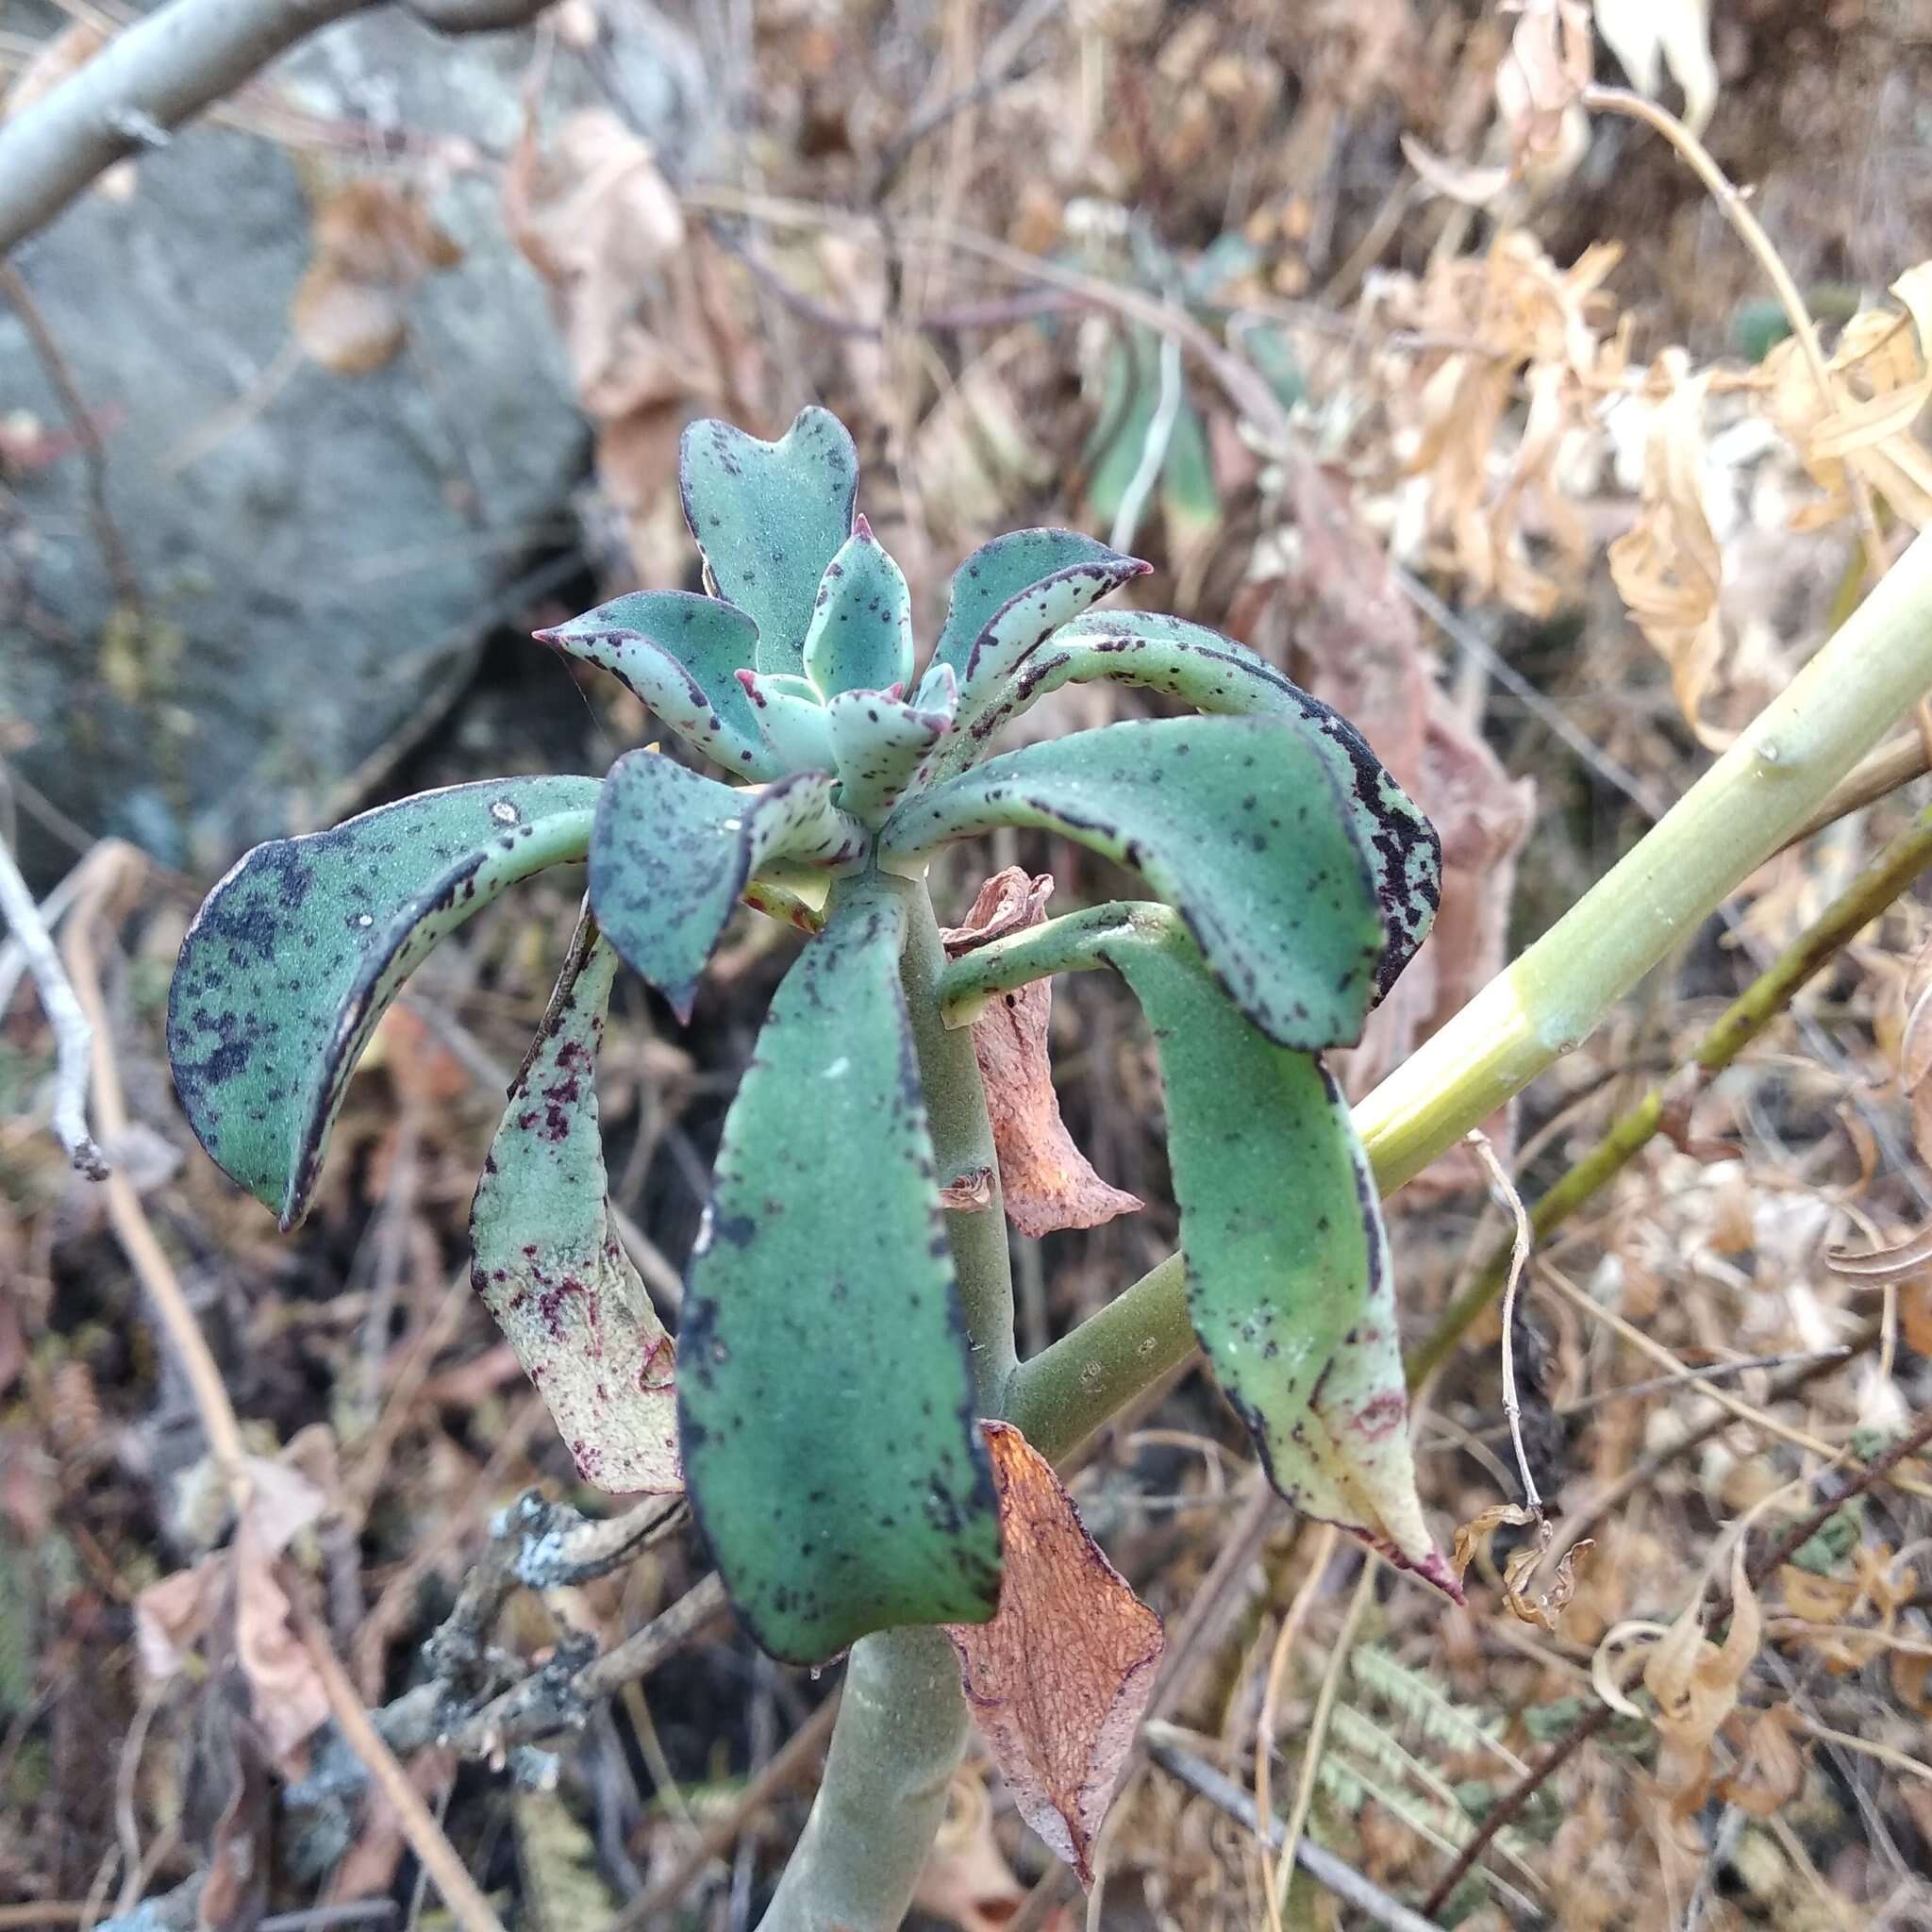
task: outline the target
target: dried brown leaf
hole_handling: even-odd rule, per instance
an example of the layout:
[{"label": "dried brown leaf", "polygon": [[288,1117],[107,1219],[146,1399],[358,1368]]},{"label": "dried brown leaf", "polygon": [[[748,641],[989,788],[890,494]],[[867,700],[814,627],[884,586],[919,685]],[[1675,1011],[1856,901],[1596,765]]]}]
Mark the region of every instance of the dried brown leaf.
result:
[{"label": "dried brown leaf", "polygon": [[1666,68],[1684,94],[1683,121],[1692,133],[1701,133],[1707,125],[1719,93],[1719,75],[1710,47],[1709,0],[1595,0],[1594,13],[1597,28],[1637,90],[1654,99],[1659,96],[1661,69]]},{"label": "dried brown leaf", "polygon": [[1835,1624],[1843,1621],[1860,1597],[1860,1588],[1855,1580],[1831,1576],[1823,1576],[1789,1563],[1780,1567],[1779,1579],[1785,1607],[1790,1614],[1813,1624]]},{"label": "dried brown leaf", "polygon": [[1400,142],[1402,152],[1424,183],[1433,192],[1472,207],[1485,207],[1497,199],[1512,181],[1513,172],[1508,166],[1495,165],[1487,166],[1459,162],[1437,155],[1405,133]]},{"label": "dried brown leaf", "polygon": [[1686,352],[1673,347],[1658,357],[1651,368],[1645,392],[1650,408],[1639,519],[1632,528],[1608,545],[1611,578],[1639,629],[1669,665],[1678,708],[1703,742],[1718,748],[1734,735],[1708,724],[1703,711],[1723,662],[1724,639],[1719,617],[1724,558],[1705,508],[1703,476],[1706,444],[1703,417],[1710,373],[1692,374]]},{"label": "dried brown leaf", "polygon": [[1924,1274],[1932,1264],[1932,1226],[1927,1226],[1903,1242],[1862,1254],[1838,1247],[1827,1251],[1826,1263],[1833,1274],[1876,1284],[1907,1280]]},{"label": "dried brown leaf", "polygon": [[[914,1894],[914,1907],[967,1932],[1000,1932],[1027,1895],[1001,1849],[994,1829],[993,1810],[980,1770],[969,1766],[957,1773],[948,1792],[948,1806]],[[1056,1911],[1053,1923],[1063,1929],[1066,1914]]]},{"label": "dried brown leaf", "polygon": [[1792,1736],[1798,1723],[1790,1706],[1777,1705],[1753,1715],[1748,1725],[1738,1768],[1716,1783],[1718,1795],[1756,1818],[1769,1818],[1800,1794],[1805,1783],[1805,1762]]},{"label": "dried brown leaf", "polygon": [[1161,1622],[1134,1594],[1086,1530],[1075,1507],[1047,1461],[1008,1424],[985,1422],[1000,1507],[1005,1570],[998,1612],[989,1624],[945,1626],[960,1659],[963,1690],[1021,1814],[1046,1844],[1091,1884],[1092,1846],[1119,1782],[1163,1651]]},{"label": "dried brown leaf", "polygon": [[429,215],[414,193],[387,180],[373,177],[351,182],[327,193],[315,209],[312,258],[292,298],[291,324],[297,342],[310,358],[338,375],[364,375],[391,361],[407,338],[408,294],[425,275],[460,262],[461,251]]},{"label": "dried brown leaf", "polygon": [[284,1761],[329,1714],[326,1692],[291,1623],[291,1606],[276,1574],[277,1560],[295,1536],[317,1521],[327,1504],[323,1489],[287,1462],[251,1457],[245,1466],[252,1491],[227,1547],[143,1589],[134,1601],[137,1650],[149,1675],[164,1679],[187,1666],[192,1655],[223,1628],[231,1601],[236,1656],[249,1689],[253,1714],[275,1760]]},{"label": "dried brown leaf", "polygon": [[1711,1740],[1736,1706],[1739,1685],[1757,1656],[1762,1625],[1758,1604],[1745,1569],[1741,1537],[1732,1555],[1732,1610],[1728,1634],[1721,1647],[1704,1635],[1701,1601],[1693,1601],[1648,1655],[1642,1679],[1657,1703],[1655,1723],[1664,1745],[1657,1766],[1657,1779],[1676,1816],[1686,1816],[1702,1802],[1709,1784]]},{"label": "dried brown leaf", "polygon": [[1548,1590],[1531,1595],[1527,1587],[1554,1541],[1554,1524],[1547,1518],[1521,1505],[1503,1503],[1491,1506],[1456,1530],[1452,1560],[1458,1581],[1498,1527],[1538,1524],[1538,1538],[1515,1550],[1506,1560],[1501,1574],[1506,1605],[1518,1621],[1555,1632],[1561,1613],[1575,1596],[1577,1564],[1587,1561],[1595,1547],[1593,1541],[1585,1539],[1565,1551],[1558,1561]]},{"label": "dried brown leaf", "polygon": [[[984,1084],[1008,1217],[1021,1232],[1034,1238],[1058,1229],[1090,1227],[1142,1207],[1139,1198],[1104,1183],[1073,1141],[1063,1123],[1052,1079],[1049,1042],[1052,993],[1051,981],[1038,981],[991,1002],[973,1025],[974,1047]],[[1015,866],[984,882],[963,924],[941,933],[946,951],[954,958],[989,941],[1042,923],[1054,881]]]}]

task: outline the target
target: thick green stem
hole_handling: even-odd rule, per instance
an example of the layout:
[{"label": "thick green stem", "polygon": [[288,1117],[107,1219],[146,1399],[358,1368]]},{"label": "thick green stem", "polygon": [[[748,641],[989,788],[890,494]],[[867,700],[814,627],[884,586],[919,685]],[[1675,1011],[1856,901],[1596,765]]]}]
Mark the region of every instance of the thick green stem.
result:
[{"label": "thick green stem", "polygon": [[[1726,1067],[1786,1009],[1805,983],[1932,864],[1932,808],[1926,809],[1866,868],[1824,912],[1753,981],[1699,1042],[1686,1068],[1699,1087]],[[1682,1106],[1692,1096],[1673,1083],[1653,1090],[1618,1118],[1601,1140],[1553,1184],[1529,1210],[1533,1232],[1540,1241],[1581,1208],[1648,1143],[1663,1124],[1668,1100]],[[1407,1363],[1409,1386],[1417,1388],[1444,1360],[1470,1325],[1500,1292],[1507,1276],[1512,1246],[1502,1243],[1445,1311]]]},{"label": "thick green stem", "polygon": [[[1381,1191],[1392,1192],[1575,1045],[1667,951],[1803,825],[1851,769],[1932,686],[1932,533],[1917,538],[1882,582],[1790,684],[1623,861],[1355,1110]],[[1064,1455],[1191,1351],[1183,1263],[1171,1256],[1073,1333],[1021,1366],[1010,1386],[1007,1413],[1045,1453]]]},{"label": "thick green stem", "polygon": [[762,1924],[762,1932],[891,1932],[904,1918],[942,1816],[951,1776],[965,1745],[968,1723],[957,1657],[945,1635],[933,1627],[876,1633],[854,1646],[820,1792]]},{"label": "thick green stem", "polygon": [[[937,1628],[907,1628],[877,1633],[854,1645],[823,1782],[807,1825],[762,1925],[766,1932],[889,1932],[906,1914],[943,1812],[951,1776],[964,1749],[969,1724],[954,1648]],[[946,1215],[973,1359],[979,1413],[997,1415],[1016,1365],[1010,1260],[991,1130],[970,1029],[948,1030],[941,1014],[939,987],[946,963],[930,899],[923,884],[887,878],[881,883],[905,896],[908,924],[902,976],[941,1186],[984,1175],[987,1205]]]},{"label": "thick green stem", "polygon": [[908,936],[902,961],[902,974],[941,1187],[981,1176],[989,1194],[984,1207],[947,1212],[946,1220],[973,1356],[981,1414],[996,1416],[1016,1365],[1013,1292],[1005,1211],[984,1089],[969,1030],[949,1030],[941,1015],[939,984],[947,965],[930,899],[923,884],[888,879],[908,900]]}]

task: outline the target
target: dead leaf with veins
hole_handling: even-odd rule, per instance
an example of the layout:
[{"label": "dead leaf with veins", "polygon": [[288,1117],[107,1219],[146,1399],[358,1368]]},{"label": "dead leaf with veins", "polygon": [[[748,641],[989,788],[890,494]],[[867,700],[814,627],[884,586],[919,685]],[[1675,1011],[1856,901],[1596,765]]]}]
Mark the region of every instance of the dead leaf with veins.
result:
[{"label": "dead leaf with veins", "polygon": [[1732,1607],[1729,1631],[1721,1646],[1704,1635],[1701,1592],[1663,1635],[1646,1659],[1642,1680],[1657,1704],[1654,1722],[1664,1742],[1656,1772],[1658,1784],[1676,1818],[1686,1817],[1702,1803],[1710,1784],[1712,1739],[1737,1705],[1740,1683],[1757,1657],[1761,1630],[1760,1610],[1744,1565],[1741,1537],[1732,1554]]},{"label": "dead leaf with veins", "polygon": [[[1043,979],[992,1000],[972,1026],[974,1047],[985,1088],[1007,1215],[1019,1231],[1032,1238],[1061,1229],[1092,1227],[1142,1206],[1138,1198],[1101,1180],[1064,1126],[1052,1079],[1049,1046],[1052,986]],[[963,924],[941,931],[949,958],[1044,922],[1054,880],[1014,867],[984,882]]]},{"label": "dead leaf with veins", "polygon": [[982,1422],[991,1451],[1001,1518],[1004,1574],[997,1615],[988,1624],[944,1626],[960,1658],[962,1690],[1021,1814],[1046,1844],[1091,1885],[1092,1846],[1116,1790],[1164,1648],[1160,1620],[1133,1592],[1091,1538],[1050,1464],[1009,1424]]}]

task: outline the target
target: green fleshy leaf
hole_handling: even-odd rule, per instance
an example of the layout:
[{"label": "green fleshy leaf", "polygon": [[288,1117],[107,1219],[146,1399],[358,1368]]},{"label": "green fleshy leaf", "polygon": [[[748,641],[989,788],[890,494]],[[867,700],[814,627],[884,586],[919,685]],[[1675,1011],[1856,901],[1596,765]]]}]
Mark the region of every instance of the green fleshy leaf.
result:
[{"label": "green fleshy leaf", "polygon": [[551,776],[481,782],[426,793],[370,811],[328,831],[256,846],[213,890],[187,934],[171,985],[168,1041],[177,1091],[195,1136],[219,1166],[292,1226],[304,1217],[349,1076],[376,1024],[411,971],[437,942],[515,882],[544,867],[584,858],[600,787],[594,778]]},{"label": "green fleshy leaf", "polygon": [[685,517],[717,593],[749,614],[758,625],[757,669],[767,674],[801,674],[803,644],[824,571],[851,535],[858,475],[857,450],[843,425],[828,412],[816,407],[803,409],[781,440],[767,443],[718,420],[705,419],[688,425],[680,441],[679,478]]},{"label": "green fleshy leaf", "polygon": [[870,1631],[903,1624],[987,1621],[997,1604],[1000,1543],[991,1464],[975,1418],[967,1346],[899,974],[904,914],[900,890],[877,879],[856,882],[782,982],[724,1128],[712,1203],[691,1268],[680,1335],[679,1407],[687,1483],[712,1557],[754,1638],[775,1657],[822,1663]]},{"label": "green fleshy leaf", "polygon": [[619,597],[558,626],[534,633],[539,640],[613,675],[693,748],[741,777],[763,780],[779,774],[759,733],[757,711],[736,673],[754,664],[758,637],[757,623],[744,611],[720,599],[675,591],[641,591]]},{"label": "green fleshy leaf", "polygon": [[1386,940],[1369,867],[1332,768],[1300,723],[1274,717],[1128,721],[1001,755],[974,770],[905,799],[878,835],[881,861],[896,872],[915,872],[939,844],[1008,824],[1054,829],[1135,870],[1181,914],[1229,997],[1272,1041],[1309,1051],[1356,1041],[1374,999]]},{"label": "green fleshy leaf", "polygon": [[1073,620],[1020,661],[999,697],[962,732],[976,755],[1007,723],[1037,699],[1070,683],[1108,679],[1152,689],[1208,714],[1272,715],[1298,721],[1333,772],[1347,801],[1358,840],[1370,861],[1388,940],[1376,974],[1378,991],[1385,993],[1425,938],[1435,917],[1440,893],[1441,844],[1434,827],[1382,765],[1355,726],[1248,648],[1208,628],[1163,613],[1091,612]]},{"label": "green fleshy leaf", "polygon": [[1217,1381],[1254,1436],[1272,1483],[1299,1511],[1340,1524],[1459,1597],[1454,1575],[1433,1545],[1417,1495],[1388,1246],[1373,1177],[1344,1101],[1319,1058],[1266,1041],[1227,1004],[1192,942],[1173,919],[1140,921],[1094,948],[1128,980],[1158,1042],[1172,1172],[1180,1212],[1191,1318]]},{"label": "green fleshy leaf", "polygon": [[782,858],[837,870],[862,858],[868,840],[865,829],[832,807],[833,780],[827,773],[796,774],[758,791],[724,786],[647,750],[628,753],[609,770],[590,843],[590,899],[600,925],[622,957],[688,1021],[702,973],[755,874]]},{"label": "green fleshy leaf", "polygon": [[610,1226],[594,1073],[617,958],[587,914],[581,922],[537,1040],[515,1082],[475,1194],[471,1216],[472,1280],[549,1409],[585,1480],[610,1493],[675,1492],[683,1488],[677,1448],[673,1342],[654,1310],[641,1278]]},{"label": "green fleshy leaf", "polygon": [[1056,579],[1072,575],[1068,589],[1085,588],[1085,599],[1066,614],[1150,569],[1143,561],[1125,557],[1083,533],[1059,528],[1034,528],[1008,533],[988,542],[966,558],[951,579],[949,610],[934,656],[933,666],[949,665],[963,687],[975,646],[1005,608],[1030,592],[1040,592]]},{"label": "green fleshy leaf", "polygon": [[766,675],[745,673],[740,680],[756,713],[758,730],[770,760],[780,772],[832,771],[835,761],[829,719],[817,691],[805,676],[787,674]]},{"label": "green fleshy leaf", "polygon": [[[889,698],[882,691],[854,691],[833,697],[826,707],[840,783],[839,805],[865,824],[877,826],[901,796],[932,748],[951,727],[951,707],[921,708]],[[942,699],[946,691],[943,682],[935,688]]]},{"label": "green fleshy leaf", "polygon": [[858,517],[852,536],[827,566],[817,594],[803,650],[806,676],[825,701],[849,691],[880,691],[896,685],[903,689],[912,676],[913,644],[910,593],[899,566],[875,540],[864,516]]}]

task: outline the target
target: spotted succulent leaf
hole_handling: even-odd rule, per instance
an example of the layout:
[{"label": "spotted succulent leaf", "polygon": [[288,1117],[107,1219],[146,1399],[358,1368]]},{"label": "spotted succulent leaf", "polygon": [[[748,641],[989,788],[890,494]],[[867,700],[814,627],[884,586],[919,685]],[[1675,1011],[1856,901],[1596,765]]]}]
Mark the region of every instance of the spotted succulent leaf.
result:
[{"label": "spotted succulent leaf", "polygon": [[974,680],[994,676],[994,661],[1019,638],[1032,639],[1048,609],[1061,610],[1061,622],[1101,595],[1152,568],[1144,562],[1123,555],[1079,531],[1038,527],[1008,533],[988,542],[966,558],[951,579],[949,608],[934,655],[933,664],[951,666],[964,691]]},{"label": "spotted succulent leaf", "polygon": [[743,778],[762,780],[780,774],[759,730],[757,711],[736,674],[755,664],[758,627],[746,612],[717,598],[675,591],[641,591],[619,597],[558,626],[534,633],[540,641],[614,675],[671,729],[704,756]]},{"label": "spotted succulent leaf", "polygon": [[755,711],[759,734],[771,763],[780,772],[831,771],[836,762],[828,716],[817,691],[805,676],[787,674],[767,675],[746,672],[740,674],[740,681]]},{"label": "spotted succulent leaf", "polygon": [[595,1068],[618,956],[585,914],[534,1045],[513,1085],[471,1208],[472,1280],[547,1406],[584,1479],[609,1493],[675,1492],[682,1488],[676,1436],[674,1347],[610,1223],[595,1089]]},{"label": "spotted succulent leaf", "polygon": [[833,780],[827,773],[799,773],[758,790],[731,787],[695,773],[648,749],[621,758],[608,773],[590,841],[590,899],[598,922],[618,953],[688,1020],[701,975],[739,902],[757,874],[783,859],[823,870],[845,868],[863,858],[869,840],[863,827],[832,806]]},{"label": "spotted succulent leaf", "polygon": [[841,692],[904,687],[911,678],[913,657],[911,601],[906,579],[896,561],[882,548],[862,514],[857,520],[853,534],[828,565],[817,593],[802,653],[806,675],[820,696],[828,701]]},{"label": "spotted succulent leaf", "polygon": [[[894,699],[884,691],[854,691],[832,697],[826,708],[839,780],[839,805],[862,822],[876,827],[912,781],[927,755],[951,727],[950,707],[918,708]],[[941,700],[946,694],[942,684],[935,688]]]},{"label": "spotted succulent leaf", "polygon": [[1136,611],[1089,611],[1062,626],[1017,662],[999,693],[961,732],[962,757],[982,757],[997,731],[1037,699],[1071,683],[1110,680],[1156,691],[1208,714],[1273,715],[1298,721],[1337,777],[1374,876],[1388,940],[1376,974],[1378,992],[1385,992],[1424,941],[1434,920],[1440,895],[1441,842],[1434,827],[1383,766],[1356,727],[1247,647],[1217,632],[1171,615]]},{"label": "spotted succulent leaf", "polygon": [[824,571],[851,535],[858,473],[856,448],[845,427],[827,411],[814,407],[802,410],[783,438],[768,443],[721,421],[706,419],[689,425],[679,444],[679,477],[685,518],[704,558],[708,581],[717,593],[747,613],[758,625],[757,669],[765,674],[801,674],[806,634]]},{"label": "spotted succulent leaf", "polygon": [[1360,846],[1333,769],[1299,721],[1266,716],[1128,721],[1000,755],[974,770],[905,798],[878,834],[881,862],[896,872],[917,872],[939,844],[1008,825],[1056,830],[1133,869],[1180,913],[1228,996],[1266,1036],[1281,1044],[1311,1051],[1357,1041],[1374,998],[1386,940],[1367,855]]},{"label": "spotted succulent leaf", "polygon": [[293,1227],[306,1213],[348,1079],[377,1022],[424,955],[508,886],[545,867],[585,857],[600,785],[591,778],[553,776],[480,782],[421,794],[354,818],[328,831],[268,842],[250,851],[211,891],[184,940],[170,990],[168,1045],[175,1084],[190,1124],[216,1164]]},{"label": "spotted succulent leaf", "polygon": [[988,1453],[975,1421],[967,1344],[899,972],[905,888],[874,875],[843,886],[824,930],[805,948],[780,987],[724,1126],[710,1210],[691,1269],[680,1336],[679,1407],[686,1479],[713,1558],[753,1636],[774,1657],[819,1664],[872,1630],[908,1624],[983,1622],[994,1612],[999,1584],[999,1523]]}]

